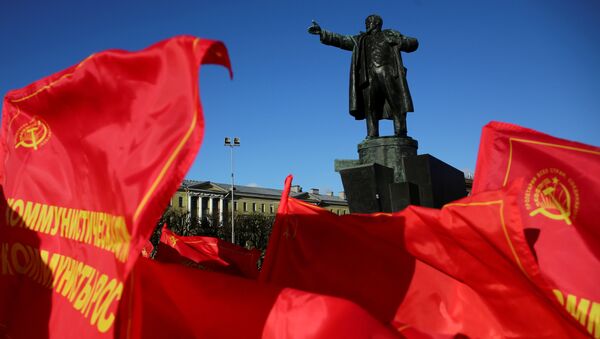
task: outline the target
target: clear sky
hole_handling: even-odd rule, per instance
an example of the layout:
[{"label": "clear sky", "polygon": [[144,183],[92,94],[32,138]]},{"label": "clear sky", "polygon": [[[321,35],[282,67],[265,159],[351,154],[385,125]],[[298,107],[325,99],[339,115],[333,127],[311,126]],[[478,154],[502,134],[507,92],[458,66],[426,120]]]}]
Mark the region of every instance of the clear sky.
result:
[{"label": "clear sky", "polygon": [[[175,1],[104,1],[3,1],[0,17],[0,94],[21,87],[76,63],[95,52],[113,48],[137,50],[174,35],[187,34],[223,41],[229,48],[235,79],[229,80],[226,69],[206,65],[201,71],[201,93],[206,123],[205,140],[187,178],[230,183],[230,150],[222,145],[224,136],[240,136],[242,146],[235,149],[236,183],[281,189],[285,176],[291,172],[304,189],[319,188],[323,191],[342,191],[341,179],[333,169],[333,159],[357,159],[357,145],[366,135],[365,121],[354,121],[348,113],[348,85],[350,52],[320,44],[318,37],[305,32],[313,19],[326,29],[345,34],[355,34],[364,29],[364,18],[375,12],[383,17],[384,25],[420,40],[418,51],[403,56],[415,109],[408,117],[409,135],[418,140],[420,154],[429,153],[461,170],[474,170],[481,127],[492,120],[515,123],[560,137],[600,146],[600,0],[580,0],[430,1],[426,0],[300,1]],[[383,121],[382,134],[392,134],[391,121]]]}]

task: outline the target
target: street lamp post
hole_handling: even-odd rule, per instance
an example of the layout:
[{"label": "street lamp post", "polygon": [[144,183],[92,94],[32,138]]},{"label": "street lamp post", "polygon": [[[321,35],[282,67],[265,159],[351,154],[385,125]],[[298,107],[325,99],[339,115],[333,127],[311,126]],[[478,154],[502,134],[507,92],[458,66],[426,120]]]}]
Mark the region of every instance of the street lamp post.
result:
[{"label": "street lamp post", "polygon": [[235,215],[234,194],[234,162],[233,151],[234,147],[240,146],[240,141],[238,137],[234,137],[232,142],[230,137],[225,137],[224,145],[230,147],[231,153],[231,240],[234,245],[235,243],[235,234],[234,219]]}]

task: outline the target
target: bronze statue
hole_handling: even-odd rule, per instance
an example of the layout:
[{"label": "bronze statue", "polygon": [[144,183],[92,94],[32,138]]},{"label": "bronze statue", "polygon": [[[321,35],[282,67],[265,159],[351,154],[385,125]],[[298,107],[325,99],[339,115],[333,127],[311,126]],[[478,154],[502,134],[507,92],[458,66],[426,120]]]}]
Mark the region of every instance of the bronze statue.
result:
[{"label": "bronze statue", "polygon": [[308,30],[310,34],[320,35],[321,43],[352,51],[352,58],[350,74],[350,114],[358,120],[367,119],[367,138],[374,138],[379,136],[379,119],[393,119],[395,135],[401,137],[407,136],[406,120],[406,113],[414,111],[411,97],[406,78],[406,69],[403,64],[400,52],[414,52],[418,47],[418,40],[401,34],[397,31],[388,29],[382,30],[383,19],[377,15],[370,15],[365,19],[366,32],[361,32],[357,35],[342,35],[322,29],[314,20]]}]

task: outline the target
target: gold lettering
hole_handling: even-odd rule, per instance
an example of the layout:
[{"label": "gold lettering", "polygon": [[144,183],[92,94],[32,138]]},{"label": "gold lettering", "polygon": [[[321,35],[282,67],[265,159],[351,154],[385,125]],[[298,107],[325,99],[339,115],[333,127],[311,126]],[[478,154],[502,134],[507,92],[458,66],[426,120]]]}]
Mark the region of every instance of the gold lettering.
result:
[{"label": "gold lettering", "polygon": [[92,283],[94,280],[97,276],[97,271],[90,267],[90,276],[86,280],[85,284],[79,293],[74,303],[75,310],[80,310],[82,314],[83,314],[91,298],[93,291],[93,286],[96,283]]},{"label": "gold lettering", "polygon": [[593,337],[597,339],[600,338],[600,304],[596,302],[593,302],[588,316],[587,329],[587,330]]},{"label": "gold lettering", "polygon": [[79,273],[83,265],[82,263],[75,260],[70,260],[72,261],[70,267],[69,276],[61,292],[62,296],[66,297],[70,297],[70,294],[74,292],[73,290],[76,286]]},{"label": "gold lettering", "polygon": [[19,199],[16,199],[11,206],[11,208],[12,212],[10,218],[10,225],[12,226],[16,226],[16,225],[21,223],[22,221],[22,217],[24,208],[24,204],[23,200]]},{"label": "gold lettering", "polygon": [[52,278],[52,272],[48,265],[49,252],[44,250],[40,250],[40,274],[37,280],[36,281],[43,286],[48,287],[50,287],[51,282]]},{"label": "gold lettering", "polygon": [[11,207],[14,201],[14,199],[12,198],[8,198],[7,200],[7,204],[5,212],[5,217],[6,225],[10,224],[9,223],[9,219],[10,211],[12,211]]},{"label": "gold lettering", "polygon": [[81,223],[81,228],[79,234],[77,238],[78,241],[86,243],[90,242],[86,241],[88,230],[88,223],[89,211],[83,211],[80,215]]},{"label": "gold lettering", "polygon": [[560,305],[564,306],[564,299],[563,295],[561,291],[557,289],[553,289],[553,292],[555,296],[560,304]]},{"label": "gold lettering", "polygon": [[589,300],[582,298],[581,297],[579,303],[577,303],[577,297],[573,295],[569,294],[567,297],[566,306],[566,310],[576,319],[583,325],[587,324],[586,323],[587,312],[590,304]]},{"label": "gold lettering", "polygon": [[64,210],[61,220],[60,229],[60,233],[61,237],[63,237],[67,238],[68,230],[73,212],[73,210],[69,208]]},{"label": "gold lettering", "polygon": [[56,270],[56,273],[54,281],[54,287],[57,292],[61,290],[66,282],[69,278],[70,274],[70,268],[72,260],[69,256],[63,256],[61,261]]},{"label": "gold lettering", "polygon": [[94,309],[91,316],[90,323],[94,326],[101,314],[107,312],[108,306],[105,306],[106,302],[114,289],[116,285],[116,280],[112,279],[102,290],[98,295],[95,305]]},{"label": "gold lettering", "polygon": [[104,274],[102,274],[95,283],[92,295],[86,306],[86,310],[85,317],[87,318],[92,307],[91,306],[96,303],[100,294],[103,290],[108,280],[108,277]]},{"label": "gold lettering", "polygon": [[[61,207],[10,198],[6,200],[10,207],[6,211],[5,217],[9,225],[25,227],[34,231],[55,236],[60,232],[61,237],[92,245],[96,247],[112,253],[119,262],[126,262],[130,251],[131,236],[127,227],[125,217],[112,215],[107,213]],[[33,275],[37,277],[40,271],[35,271]]]},{"label": "gold lettering", "polygon": [[[76,311],[80,312],[100,333],[107,333],[114,324],[116,308],[122,297],[124,287],[123,283],[114,278],[110,278],[105,274],[101,274],[94,268],[82,262],[68,256],[63,256],[57,253],[50,254],[47,250],[42,250],[19,243],[10,244],[6,243],[0,243],[0,250],[2,274],[11,274],[16,273],[25,275],[46,288],[53,289],[68,300]],[[122,226],[112,225],[115,231],[123,231]],[[39,211],[44,208],[40,204]],[[36,209],[32,206],[31,211]]]},{"label": "gold lettering", "polygon": [[128,231],[127,226],[123,217],[117,217],[116,220],[115,225],[118,242],[115,246],[115,256],[122,262],[126,262],[129,252],[131,240],[131,237]]},{"label": "gold lettering", "polygon": [[92,272],[92,268],[88,265],[83,265],[83,266],[80,271],[79,278],[76,286],[72,289],[72,293],[69,296],[69,301],[74,304],[75,297],[79,296],[81,293],[81,288],[84,282],[89,277]]},{"label": "gold lettering", "polygon": [[100,312],[100,316],[98,320],[97,329],[98,327],[99,332],[103,333],[107,332],[112,325],[115,319],[113,312],[108,312],[109,309],[113,301],[120,301],[122,294],[123,288],[123,284],[119,282],[116,288],[112,289],[112,293],[106,298],[102,304]]},{"label": "gold lettering", "polygon": [[55,207],[54,210],[54,223],[52,228],[50,231],[50,235],[55,236],[58,232],[59,227],[61,223],[62,216],[65,212],[66,208],[62,207]]},{"label": "gold lettering", "polygon": [[47,286],[48,288],[52,288],[55,284],[56,280],[59,276],[59,274],[57,274],[58,269],[60,265],[59,265],[63,258],[60,254],[54,253],[52,257],[48,266],[52,274],[51,285]]},{"label": "gold lettering", "polygon": [[49,206],[45,204],[41,204],[41,208],[39,213],[39,217],[37,218],[37,222],[33,228],[34,231],[42,232],[43,233],[47,233],[49,229],[50,223],[52,219],[52,210]]},{"label": "gold lettering", "polygon": [[68,233],[64,236],[69,239],[76,239],[78,230],[79,219],[79,215],[82,211],[72,209],[71,218],[68,227],[67,232]]},{"label": "gold lettering", "polygon": [[24,214],[23,215],[23,219],[25,223],[25,227],[29,229],[33,229],[38,217],[40,210],[40,204],[29,202],[27,202],[25,208]]},{"label": "gold lettering", "polygon": [[0,253],[2,265],[2,274],[5,275],[12,275],[14,274],[9,261],[9,256],[8,254],[9,250],[9,246],[6,242],[1,245],[1,251]]},{"label": "gold lettering", "polygon": [[[30,259],[28,256],[27,251],[23,245],[19,243],[14,243],[11,249],[11,258],[12,266],[17,274],[22,274],[26,271],[28,262],[29,263]],[[19,252],[23,258],[23,263],[20,262],[19,258]]]}]

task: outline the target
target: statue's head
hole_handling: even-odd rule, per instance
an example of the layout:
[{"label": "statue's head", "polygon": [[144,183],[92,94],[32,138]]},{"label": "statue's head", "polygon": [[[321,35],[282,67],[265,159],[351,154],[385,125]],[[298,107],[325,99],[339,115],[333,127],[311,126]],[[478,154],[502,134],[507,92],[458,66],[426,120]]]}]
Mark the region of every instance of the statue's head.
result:
[{"label": "statue's head", "polygon": [[381,17],[378,15],[374,14],[368,16],[365,21],[366,28],[368,32],[371,31],[376,30],[374,31],[379,31],[382,29],[383,21]]}]

